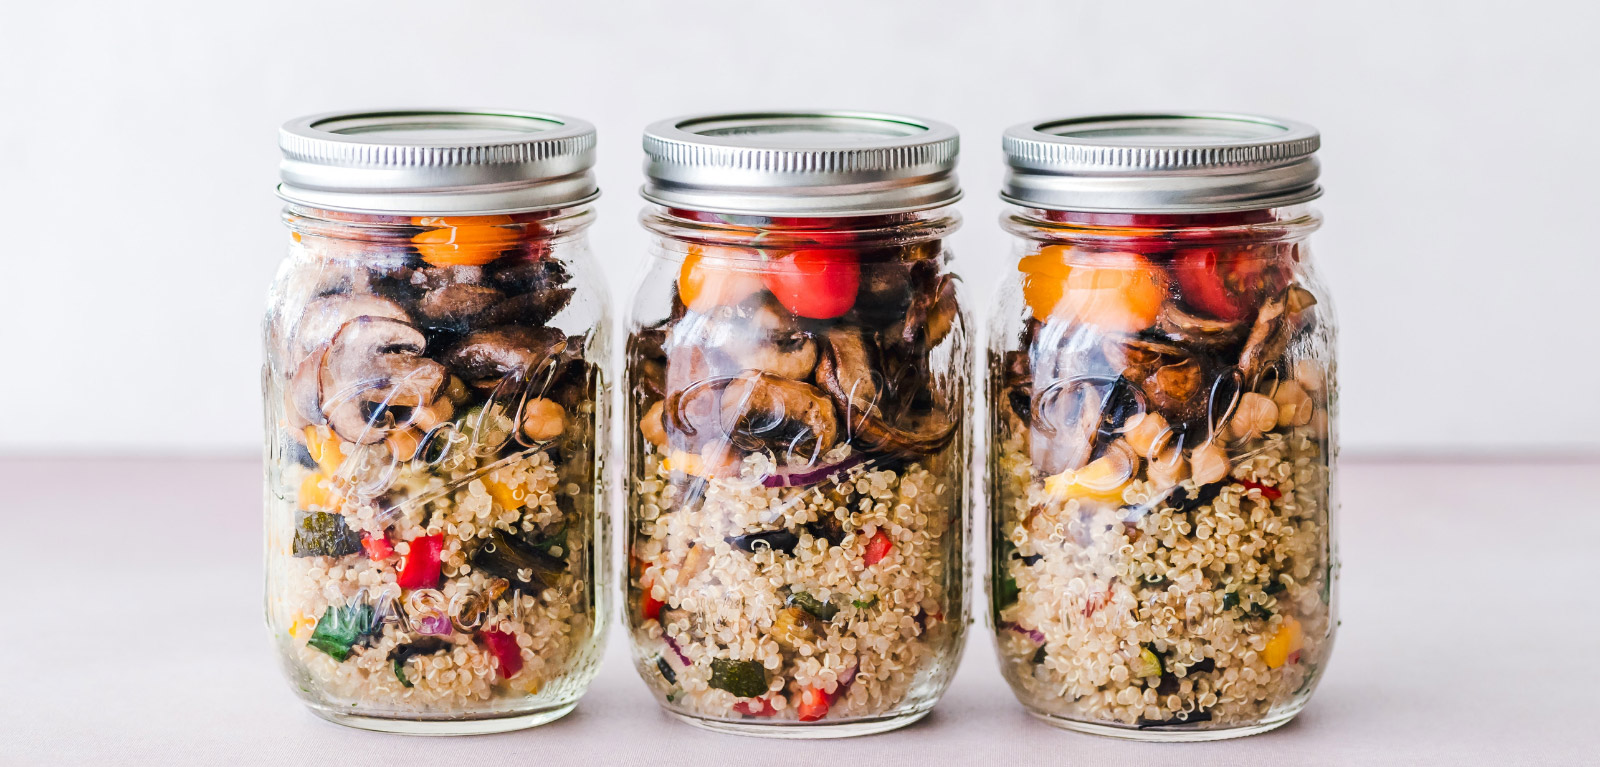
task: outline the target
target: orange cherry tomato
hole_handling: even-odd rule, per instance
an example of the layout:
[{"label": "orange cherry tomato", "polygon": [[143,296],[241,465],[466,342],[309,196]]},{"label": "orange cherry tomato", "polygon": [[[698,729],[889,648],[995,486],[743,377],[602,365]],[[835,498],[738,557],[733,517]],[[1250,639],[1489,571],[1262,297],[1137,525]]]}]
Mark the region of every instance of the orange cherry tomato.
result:
[{"label": "orange cherry tomato", "polygon": [[424,261],[435,266],[476,266],[490,263],[526,236],[510,215],[492,216],[444,217],[419,217],[412,220],[414,226],[433,227],[413,236],[412,242],[418,249]]},{"label": "orange cherry tomato", "polygon": [[758,263],[754,254],[733,249],[690,245],[680,271],[678,282],[679,297],[692,311],[704,313],[718,306],[737,304],[763,288],[763,282],[759,272],[755,269]]},{"label": "orange cherry tomato", "polygon": [[1136,253],[1098,253],[1092,262],[1082,259],[1069,264],[1070,248],[1062,245],[1051,245],[1018,263],[1024,274],[1024,297],[1036,319],[1045,321],[1052,317],[1069,318],[1094,325],[1106,331],[1132,333],[1154,325],[1167,292],[1161,272]]},{"label": "orange cherry tomato", "polygon": [[830,706],[827,696],[822,689],[814,687],[807,687],[801,693],[796,707],[799,720],[808,722],[823,719],[828,714]]}]

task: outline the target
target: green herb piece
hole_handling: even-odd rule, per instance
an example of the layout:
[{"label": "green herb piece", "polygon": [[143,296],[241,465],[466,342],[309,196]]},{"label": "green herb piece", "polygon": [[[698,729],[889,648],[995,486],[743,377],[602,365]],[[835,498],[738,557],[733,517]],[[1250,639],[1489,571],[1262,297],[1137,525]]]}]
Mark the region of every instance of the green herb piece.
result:
[{"label": "green herb piece", "polygon": [[658,656],[656,660],[656,666],[658,670],[663,677],[669,684],[676,684],[676,674],[664,657]]},{"label": "green herb piece", "polygon": [[1240,603],[1240,598],[1237,592],[1225,592],[1222,602],[1222,610],[1230,610],[1236,608]]},{"label": "green herb piece", "polygon": [[1047,651],[1045,646],[1040,646],[1036,651],[1032,658],[1031,662],[1035,665],[1043,664],[1047,656]]},{"label": "green herb piece", "polygon": [[341,607],[329,607],[319,620],[308,645],[325,653],[341,663],[350,656],[352,646],[372,632],[374,608],[365,602]]},{"label": "green herb piece", "polygon": [[1163,674],[1163,667],[1160,657],[1154,653],[1152,649],[1147,646],[1141,648],[1140,654],[1131,664],[1134,675],[1141,678],[1158,677]]},{"label": "green herb piece", "polygon": [[340,557],[361,551],[361,536],[349,528],[340,513],[318,512],[300,512],[296,524],[296,529],[293,541],[293,555],[299,557],[321,556]]},{"label": "green herb piece", "polygon": [[824,621],[830,621],[837,613],[839,608],[829,602],[822,602],[807,592],[795,592],[786,600],[789,605],[796,606]]},{"label": "green herb piece", "polygon": [[875,606],[879,600],[878,594],[872,594],[866,599],[860,599],[852,600],[852,605],[859,610],[864,610]]},{"label": "green herb piece", "polygon": [[1263,594],[1272,595],[1285,591],[1287,586],[1278,580],[1271,580],[1263,588]]},{"label": "green herb piece", "polygon": [[1247,612],[1254,617],[1264,620],[1270,619],[1273,615],[1273,611],[1263,605],[1252,603],[1248,609]]},{"label": "green herb piece", "polygon": [[401,658],[396,658],[391,661],[394,674],[403,687],[408,689],[414,686],[407,678],[404,672],[404,662]]},{"label": "green herb piece", "polygon": [[739,697],[749,698],[761,696],[767,692],[766,669],[756,661],[719,658],[712,660],[709,686],[729,692]]}]

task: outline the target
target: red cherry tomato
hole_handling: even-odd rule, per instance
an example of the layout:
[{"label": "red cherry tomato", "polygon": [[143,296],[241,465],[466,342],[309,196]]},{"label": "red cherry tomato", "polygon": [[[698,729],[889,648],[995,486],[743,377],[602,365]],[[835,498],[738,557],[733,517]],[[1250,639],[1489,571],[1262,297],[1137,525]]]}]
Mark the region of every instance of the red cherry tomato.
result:
[{"label": "red cherry tomato", "polygon": [[1181,250],[1172,261],[1172,273],[1179,286],[1183,301],[1192,308],[1218,319],[1231,321],[1245,319],[1253,313],[1265,295],[1283,279],[1282,268],[1275,260],[1249,251],[1227,253],[1208,248]]},{"label": "red cherry tomato", "polygon": [[843,315],[854,305],[860,283],[860,269],[858,255],[852,250],[808,249],[794,251],[768,262],[763,273],[763,281],[767,288],[793,315],[815,319],[829,319]]}]

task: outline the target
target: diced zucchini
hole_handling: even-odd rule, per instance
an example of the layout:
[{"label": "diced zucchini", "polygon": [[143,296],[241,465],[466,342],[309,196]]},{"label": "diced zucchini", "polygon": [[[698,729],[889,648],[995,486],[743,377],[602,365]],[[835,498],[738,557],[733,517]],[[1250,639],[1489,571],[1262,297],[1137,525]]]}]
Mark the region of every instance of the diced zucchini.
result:
[{"label": "diced zucchini", "polygon": [[361,551],[361,536],[347,526],[342,515],[328,512],[299,512],[293,543],[293,555],[299,557],[323,556],[340,557]]},{"label": "diced zucchini", "polygon": [[766,693],[768,687],[765,668],[758,662],[750,660],[738,660],[723,658],[712,659],[709,686],[717,689],[721,689],[743,698],[758,697]]}]

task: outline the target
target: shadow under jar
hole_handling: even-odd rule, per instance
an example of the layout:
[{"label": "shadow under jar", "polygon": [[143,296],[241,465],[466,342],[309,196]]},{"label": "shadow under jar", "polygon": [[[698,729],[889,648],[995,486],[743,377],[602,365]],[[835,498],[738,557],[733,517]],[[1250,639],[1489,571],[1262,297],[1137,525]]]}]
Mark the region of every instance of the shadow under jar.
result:
[{"label": "shadow under jar", "polygon": [[[650,178],[643,223],[654,235],[650,267],[635,301],[627,352],[628,534],[628,615],[637,670],[669,712],[694,725],[740,734],[798,738],[855,736],[904,726],[925,714],[942,694],[959,660],[965,630],[969,364],[968,325],[943,238],[956,228],[955,132],[944,125],[906,118],[824,113],[709,116],[657,123],[646,134]],[[871,169],[823,174],[810,169],[829,166]]]},{"label": "shadow under jar", "polygon": [[285,220],[292,234],[289,253],[272,288],[266,322],[266,613],[283,665],[303,701],[324,719],[363,728],[417,734],[462,734],[519,729],[552,720],[570,711],[595,674],[603,642],[607,582],[605,493],[601,473],[606,444],[607,295],[583,233],[591,222],[593,129],[579,120],[527,113],[386,112],[327,114],[289,122],[283,131]]},{"label": "shadow under jar", "polygon": [[1317,196],[1316,131],[1298,123],[1231,115],[1123,115],[1026,124],[1007,131],[1006,229],[1017,236],[1018,264],[1000,290],[990,329],[989,372],[992,620],[1004,676],[1028,711],[1060,727],[1140,740],[1209,740],[1252,734],[1284,724],[1304,706],[1327,661],[1335,628],[1334,323],[1327,296],[1313,272],[1306,239],[1321,220],[1305,203]]}]

